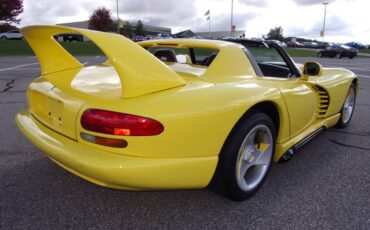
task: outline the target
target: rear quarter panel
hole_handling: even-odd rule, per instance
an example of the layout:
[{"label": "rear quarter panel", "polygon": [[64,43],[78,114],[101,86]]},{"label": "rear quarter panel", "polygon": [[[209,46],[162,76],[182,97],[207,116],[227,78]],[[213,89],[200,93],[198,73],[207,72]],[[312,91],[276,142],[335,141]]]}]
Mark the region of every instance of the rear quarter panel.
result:
[{"label": "rear quarter panel", "polygon": [[281,131],[278,138],[282,140],[288,138],[288,118],[280,91],[268,82],[258,82],[253,76],[242,81],[238,79],[233,82],[210,82],[195,80],[180,88],[169,90],[131,99],[108,100],[104,99],[96,99],[85,104],[76,122],[77,132],[88,132],[81,127],[80,120],[82,112],[90,108],[97,108],[144,116],[160,121],[165,127],[164,132],[156,136],[141,137],[129,136],[123,137],[128,143],[128,147],[122,150],[111,149],[86,142],[80,138],[79,141],[85,144],[127,155],[154,157],[179,157],[212,156],[218,155],[224,143],[235,124],[253,105],[263,101],[270,101],[274,103],[281,114],[280,121]]}]

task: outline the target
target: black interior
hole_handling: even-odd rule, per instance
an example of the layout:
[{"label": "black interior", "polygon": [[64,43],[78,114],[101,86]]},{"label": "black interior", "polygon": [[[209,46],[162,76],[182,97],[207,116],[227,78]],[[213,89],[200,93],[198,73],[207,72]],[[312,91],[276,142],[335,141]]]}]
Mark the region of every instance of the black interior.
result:
[{"label": "black interior", "polygon": [[258,63],[258,65],[260,69],[264,76],[268,76],[282,78],[286,78],[290,76],[291,74],[291,70],[287,67],[277,65],[268,63]]},{"label": "black interior", "polygon": [[167,62],[177,62],[176,53],[171,49],[166,48],[162,48],[155,51],[154,55],[159,59],[162,61]]}]

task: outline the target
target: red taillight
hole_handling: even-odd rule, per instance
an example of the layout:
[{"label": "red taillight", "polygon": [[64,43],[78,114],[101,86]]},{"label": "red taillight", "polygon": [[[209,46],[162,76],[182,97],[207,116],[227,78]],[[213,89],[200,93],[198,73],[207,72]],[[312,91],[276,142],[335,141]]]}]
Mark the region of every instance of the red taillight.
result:
[{"label": "red taillight", "polygon": [[84,129],[95,132],[124,136],[148,136],[157,135],[163,132],[164,128],[162,124],[152,119],[144,117],[128,114],[96,109],[89,109],[84,112],[81,118],[81,124]]}]

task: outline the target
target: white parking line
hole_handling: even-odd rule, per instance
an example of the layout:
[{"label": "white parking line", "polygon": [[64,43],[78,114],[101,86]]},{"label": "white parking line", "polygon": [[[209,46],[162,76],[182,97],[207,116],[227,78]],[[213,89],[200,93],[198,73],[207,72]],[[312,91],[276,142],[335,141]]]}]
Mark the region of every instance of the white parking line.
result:
[{"label": "white parking line", "polygon": [[3,71],[16,69],[27,66],[34,65],[38,64],[38,62],[34,62],[36,63],[32,63],[20,65],[12,67],[1,69],[0,68],[0,72]]},{"label": "white parking line", "polygon": [[358,75],[357,76],[359,77],[370,78],[370,76]]}]

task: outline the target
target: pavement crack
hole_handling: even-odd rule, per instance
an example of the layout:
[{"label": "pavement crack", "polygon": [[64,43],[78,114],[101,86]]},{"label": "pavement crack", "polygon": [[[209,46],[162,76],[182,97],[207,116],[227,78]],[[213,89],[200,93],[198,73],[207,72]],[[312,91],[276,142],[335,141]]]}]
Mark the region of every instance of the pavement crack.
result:
[{"label": "pavement crack", "polygon": [[343,143],[340,142],[335,139],[331,139],[330,137],[329,141],[337,145],[346,147],[358,149],[363,150],[370,151],[370,148],[358,146],[352,145],[347,144]]},{"label": "pavement crack", "polygon": [[14,87],[11,85],[16,81],[13,79],[11,80],[10,81],[6,83],[6,85],[5,89],[2,90],[2,92],[6,92]]},{"label": "pavement crack", "polygon": [[339,133],[351,135],[361,136],[365,137],[369,137],[370,135],[370,133],[360,133],[345,131],[343,131],[331,129],[326,131],[330,132]]}]

